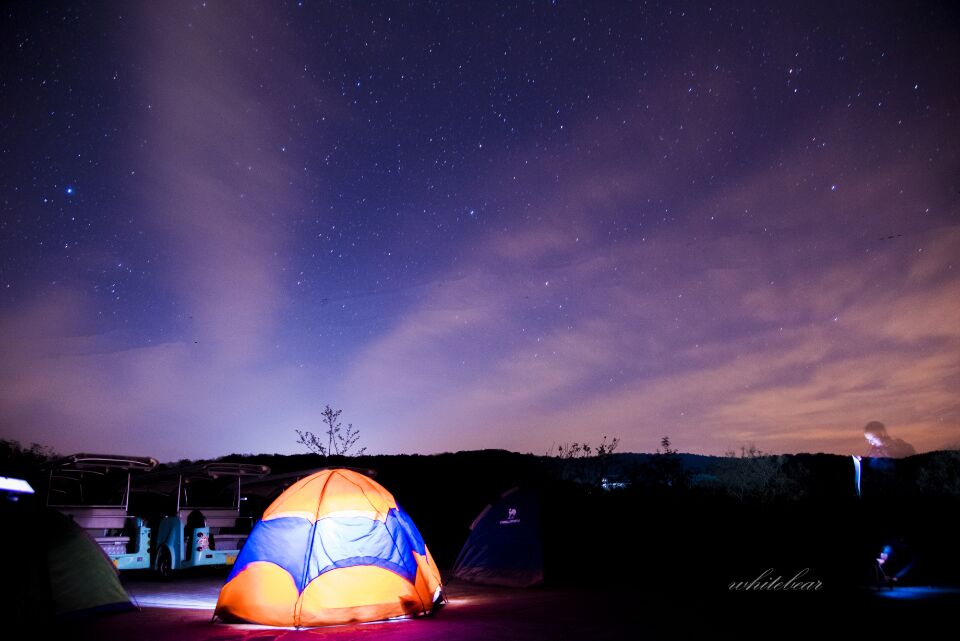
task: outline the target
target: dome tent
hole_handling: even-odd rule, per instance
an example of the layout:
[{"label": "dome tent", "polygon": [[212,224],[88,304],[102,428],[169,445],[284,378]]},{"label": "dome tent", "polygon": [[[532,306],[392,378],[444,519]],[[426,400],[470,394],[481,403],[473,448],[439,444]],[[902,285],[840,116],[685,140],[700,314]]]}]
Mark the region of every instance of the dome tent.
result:
[{"label": "dome tent", "polygon": [[471,526],[471,532],[455,562],[453,574],[456,578],[477,583],[515,587],[528,587],[542,583],[544,557],[541,536],[539,495],[535,490],[515,487],[503,493],[498,501],[487,506],[477,517]]},{"label": "dome tent", "polygon": [[[0,609],[6,621],[34,622],[54,617],[61,620],[82,618],[97,614],[128,611],[136,609],[120,582],[117,571],[99,545],[81,528],[68,517],[44,506],[32,505],[24,501],[12,503],[0,499],[0,517],[5,525],[0,540],[3,549],[14,551],[5,562],[5,572],[19,580],[6,582]],[[29,535],[29,553],[24,553],[25,536]]]},{"label": "dome tent", "polygon": [[270,625],[303,627],[379,620],[429,613],[443,598],[440,574],[417,528],[388,491],[367,476],[347,469],[322,470],[295,483],[272,503],[252,531],[220,593],[215,615],[225,620],[239,620]]}]

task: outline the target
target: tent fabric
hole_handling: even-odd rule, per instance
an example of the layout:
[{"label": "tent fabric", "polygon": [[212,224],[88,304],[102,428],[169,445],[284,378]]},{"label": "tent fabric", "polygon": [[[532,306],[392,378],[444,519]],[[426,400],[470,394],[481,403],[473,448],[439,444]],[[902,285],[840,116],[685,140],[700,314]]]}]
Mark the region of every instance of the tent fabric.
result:
[{"label": "tent fabric", "polygon": [[[118,573],[109,558],[92,538],[67,516],[46,507],[3,504],[0,512],[7,527],[1,543],[5,549],[14,551],[7,563],[11,576],[21,577],[16,586],[6,585],[10,592],[3,597],[3,607],[14,619],[33,620],[55,617],[62,619],[81,618],[101,613],[135,610],[129,596],[120,583]],[[5,540],[23,532],[30,532],[30,548],[24,548],[24,540]]]},{"label": "tent fabric", "polygon": [[530,489],[513,488],[503,494],[498,501],[486,507],[475,520],[471,527],[471,532],[454,565],[453,576],[459,579],[477,583],[515,587],[529,587],[543,582],[543,551],[541,539],[539,500],[537,493]]},{"label": "tent fabric", "polygon": [[349,469],[324,470],[295,483],[271,504],[252,531],[220,593],[215,615],[225,620],[240,620],[268,625],[303,627],[378,620],[429,613],[442,598],[441,576],[418,530],[390,493],[372,479]]}]

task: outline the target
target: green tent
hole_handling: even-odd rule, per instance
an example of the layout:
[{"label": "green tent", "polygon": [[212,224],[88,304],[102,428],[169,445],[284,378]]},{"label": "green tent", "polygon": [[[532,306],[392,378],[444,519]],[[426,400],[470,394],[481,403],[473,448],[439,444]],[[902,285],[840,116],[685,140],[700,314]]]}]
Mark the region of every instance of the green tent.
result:
[{"label": "green tent", "polygon": [[0,499],[0,546],[6,557],[5,567],[4,592],[0,607],[7,617],[32,621],[81,617],[103,612],[114,612],[134,609],[129,596],[120,583],[117,572],[109,558],[89,535],[68,517],[48,508],[31,505],[23,500],[15,503]]}]

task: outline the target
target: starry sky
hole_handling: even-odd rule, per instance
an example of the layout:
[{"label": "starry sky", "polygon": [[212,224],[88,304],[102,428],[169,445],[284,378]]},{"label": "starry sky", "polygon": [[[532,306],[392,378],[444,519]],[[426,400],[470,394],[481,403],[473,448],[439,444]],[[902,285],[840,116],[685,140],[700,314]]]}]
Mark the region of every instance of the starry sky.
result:
[{"label": "starry sky", "polygon": [[960,88],[960,19],[947,4],[883,2],[760,3],[494,2],[208,2],[18,3],[5,5],[0,31],[0,437],[71,451],[123,452],[169,460],[246,452],[300,452],[294,429],[320,431],[323,406],[340,407],[370,453],[424,453],[494,447],[541,454],[556,444],[618,436],[621,451],[654,451],[665,434],[680,451],[717,454],[752,443],[764,451],[867,453],[862,427],[874,420],[921,451],[960,445]]}]

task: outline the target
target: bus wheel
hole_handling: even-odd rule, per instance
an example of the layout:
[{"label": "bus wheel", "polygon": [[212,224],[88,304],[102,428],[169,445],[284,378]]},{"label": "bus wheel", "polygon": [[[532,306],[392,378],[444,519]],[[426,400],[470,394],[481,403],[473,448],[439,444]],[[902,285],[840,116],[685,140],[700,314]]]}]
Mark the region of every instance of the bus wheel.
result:
[{"label": "bus wheel", "polygon": [[162,580],[169,580],[172,576],[172,559],[169,551],[165,546],[159,551],[156,566],[157,577]]}]

